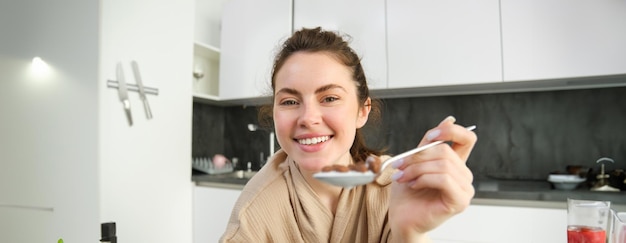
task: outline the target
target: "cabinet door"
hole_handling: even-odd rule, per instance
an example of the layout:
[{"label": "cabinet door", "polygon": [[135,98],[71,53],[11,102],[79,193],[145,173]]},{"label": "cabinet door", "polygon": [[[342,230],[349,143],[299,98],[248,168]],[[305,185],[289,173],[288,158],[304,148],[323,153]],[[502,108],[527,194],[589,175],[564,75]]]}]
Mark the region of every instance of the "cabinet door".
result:
[{"label": "cabinet door", "polygon": [[472,205],[460,214],[453,217],[431,232],[430,236],[434,242],[474,242],[497,243],[503,242],[512,243],[543,242],[566,242],[567,213],[565,209],[534,208],[524,207],[489,206],[478,205]]},{"label": "cabinet door", "polygon": [[223,5],[229,0],[195,0],[194,33],[194,55],[192,71],[194,76],[192,77],[194,101],[212,102],[218,100],[219,92],[219,67],[221,22]]},{"label": "cabinet door", "polygon": [[554,0],[550,1],[534,0],[502,0],[502,28],[504,81],[513,81],[547,79],[605,75],[626,73],[626,1],[617,0],[597,1],[573,0]]},{"label": "cabinet door", "polygon": [[274,56],[283,40],[291,34],[292,2],[288,0],[266,0],[262,1],[250,0],[233,0],[226,3],[222,15],[219,98],[224,100],[252,98],[270,94],[271,74]]},{"label": "cabinet door", "polygon": [[499,13],[499,5],[497,0],[479,1],[449,0],[387,0],[387,19],[389,83],[389,88],[396,88],[419,87],[492,82],[501,82],[502,78]]},{"label": "cabinet door", "polygon": [[386,43],[385,36],[385,4],[384,0],[368,1],[349,0],[341,1],[325,0],[319,1],[295,0],[294,5],[294,31],[304,27],[311,28],[319,26],[326,30],[333,30],[351,37],[351,46],[362,58],[362,63],[368,82],[369,89],[379,89],[387,87]]},{"label": "cabinet door", "polygon": [[195,186],[193,192],[193,242],[195,243],[218,242],[221,236],[226,229],[233,208],[241,192],[240,190],[232,189],[213,188],[201,186]]}]

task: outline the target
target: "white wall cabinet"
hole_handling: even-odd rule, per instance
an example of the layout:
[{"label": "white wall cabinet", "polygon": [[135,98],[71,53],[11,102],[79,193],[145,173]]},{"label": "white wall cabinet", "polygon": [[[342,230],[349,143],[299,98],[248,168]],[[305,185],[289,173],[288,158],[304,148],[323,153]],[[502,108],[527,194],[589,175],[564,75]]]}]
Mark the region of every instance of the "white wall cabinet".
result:
[{"label": "white wall cabinet", "polygon": [[194,47],[194,55],[192,71],[193,94],[194,100],[214,102],[219,101],[219,82],[221,27],[222,10],[224,5],[227,0],[195,0]]},{"label": "white wall cabinet", "polygon": [[421,95],[429,91],[441,94],[462,92],[464,87],[473,92],[541,90],[586,87],[622,86],[624,81],[603,79],[593,83],[544,82],[539,86],[535,83],[512,82],[508,83],[502,81],[528,81],[562,79],[626,74],[626,32],[620,30],[626,29],[626,3],[620,0],[610,0],[599,3],[580,0],[559,0],[547,2],[539,0],[489,0],[485,1],[431,0],[340,1],[270,0],[261,2],[250,0],[234,0],[227,3],[223,13],[219,75],[219,99],[242,102],[268,93],[273,58],[278,46],[291,32],[292,16],[294,29],[321,26],[326,29],[338,30],[354,37],[352,45],[362,56],[364,68],[372,89],[380,91],[381,97]]},{"label": "white wall cabinet", "polygon": [[220,69],[219,98],[223,100],[233,100],[258,97],[271,94],[270,83],[273,59],[282,41],[291,34],[292,14],[292,0],[266,0],[262,1],[252,0],[231,0],[224,5],[222,18]]},{"label": "white wall cabinet", "polygon": [[556,0],[552,1],[532,0],[501,0],[502,14],[502,29],[504,81],[517,81],[553,79],[618,74],[626,74],[626,19],[626,2],[620,0],[596,1],[574,0]]},{"label": "white wall cabinet", "polygon": [[220,238],[225,231],[233,208],[238,198],[241,193],[241,189],[227,189],[199,186],[195,186],[193,190],[193,242],[195,243],[218,242]]},{"label": "white wall cabinet", "polygon": [[451,218],[430,233],[431,238],[434,242],[449,243],[499,243],[503,242],[512,243],[545,242],[567,242],[566,234],[567,220],[567,214],[566,209],[533,208],[525,207],[490,206],[476,205],[472,205],[463,212]]},{"label": "white wall cabinet", "polygon": [[[191,43],[193,39],[193,1],[145,0],[118,0],[96,1],[69,0],[62,3],[43,0],[3,1],[0,6],[0,109],[4,115],[0,124],[0,220],[0,234],[5,242],[57,242],[61,237],[66,242],[99,242],[101,222],[115,221],[117,225],[117,234],[120,242],[191,242],[192,185],[190,179],[191,121],[191,85],[189,79],[192,56]],[[116,89],[107,87],[107,80],[116,80],[116,63],[122,63],[127,83],[136,83],[129,64],[133,60],[138,62],[144,85],[159,89],[159,96],[147,95],[154,119],[147,119],[137,92],[129,92],[133,126],[129,126]],[[31,74],[30,60],[37,55],[49,64],[48,73]]]},{"label": "white wall cabinet", "polygon": [[193,94],[194,100],[200,99],[204,100],[217,101],[219,100],[219,78],[220,56],[220,49],[214,46],[196,41],[193,43],[194,47],[194,54],[192,72]]},{"label": "white wall cabinet", "polygon": [[501,82],[502,78],[499,14],[499,4],[497,0],[479,1],[447,0],[387,0],[387,35],[389,88],[408,88],[465,84]]},{"label": "white wall cabinet", "polygon": [[326,30],[338,31],[339,33],[349,35],[351,38],[350,46],[362,57],[362,63],[370,89],[383,89],[387,87],[387,69],[385,23],[385,0],[367,1],[350,0],[342,1],[325,0],[321,1],[294,0],[294,31],[298,30],[304,27],[311,28],[320,26]]}]

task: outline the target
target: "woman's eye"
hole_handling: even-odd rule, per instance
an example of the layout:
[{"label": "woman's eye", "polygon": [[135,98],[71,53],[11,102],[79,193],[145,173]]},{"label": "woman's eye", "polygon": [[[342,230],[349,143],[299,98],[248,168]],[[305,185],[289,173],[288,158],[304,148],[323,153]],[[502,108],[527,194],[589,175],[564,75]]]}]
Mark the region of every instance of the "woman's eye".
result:
[{"label": "woman's eye", "polygon": [[323,100],[323,102],[327,103],[332,102],[333,102],[339,99],[338,97],[330,96],[326,97],[324,97]]},{"label": "woman's eye", "polygon": [[279,104],[285,106],[295,105],[298,103],[294,100],[287,100],[283,101]]}]

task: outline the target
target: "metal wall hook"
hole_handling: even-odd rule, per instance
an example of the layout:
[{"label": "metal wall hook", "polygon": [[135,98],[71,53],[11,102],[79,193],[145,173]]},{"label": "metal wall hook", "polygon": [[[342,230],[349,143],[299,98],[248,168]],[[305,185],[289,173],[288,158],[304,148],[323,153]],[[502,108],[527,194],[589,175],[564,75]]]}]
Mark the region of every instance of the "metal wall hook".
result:
[{"label": "metal wall hook", "polygon": [[[158,95],[159,91],[157,88],[148,87],[144,86],[144,90],[146,94],[155,95],[155,96]],[[107,80],[107,87],[110,88],[118,89],[119,85],[117,81],[113,80]],[[126,83],[128,91],[137,92],[139,92],[139,89],[137,85],[128,83]]]},{"label": "metal wall hook", "polygon": [[143,86],[141,75],[140,76],[138,65],[136,61],[132,61],[131,64],[136,84],[132,84],[125,82],[125,76],[124,78],[123,68],[121,63],[117,63],[116,68],[116,80],[107,80],[107,87],[117,89],[118,91],[119,97],[123,104],[127,119],[130,126],[134,125],[133,124],[132,117],[130,107],[130,101],[128,98],[128,91],[138,92],[144,105],[144,110],[145,110],[147,119],[152,119],[152,114],[146,95],[149,94],[154,95],[158,95],[158,89],[150,87]]}]

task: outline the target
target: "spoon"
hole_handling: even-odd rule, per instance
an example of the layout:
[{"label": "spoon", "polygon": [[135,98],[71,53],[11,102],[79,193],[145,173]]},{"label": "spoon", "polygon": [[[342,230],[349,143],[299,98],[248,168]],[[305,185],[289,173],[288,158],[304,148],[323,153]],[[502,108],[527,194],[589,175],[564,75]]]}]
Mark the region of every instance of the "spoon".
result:
[{"label": "spoon", "polygon": [[[345,188],[349,189],[353,187],[373,182],[377,175],[370,170],[364,172],[352,171],[345,172],[330,171],[328,172],[318,172],[312,175],[317,179],[326,183]],[[395,156],[385,161],[381,166],[381,172],[390,164],[398,160],[422,151],[440,144],[445,141],[436,141],[431,143],[415,148]],[[466,127],[466,129],[472,131],[477,127],[474,125],[472,126]]]}]

